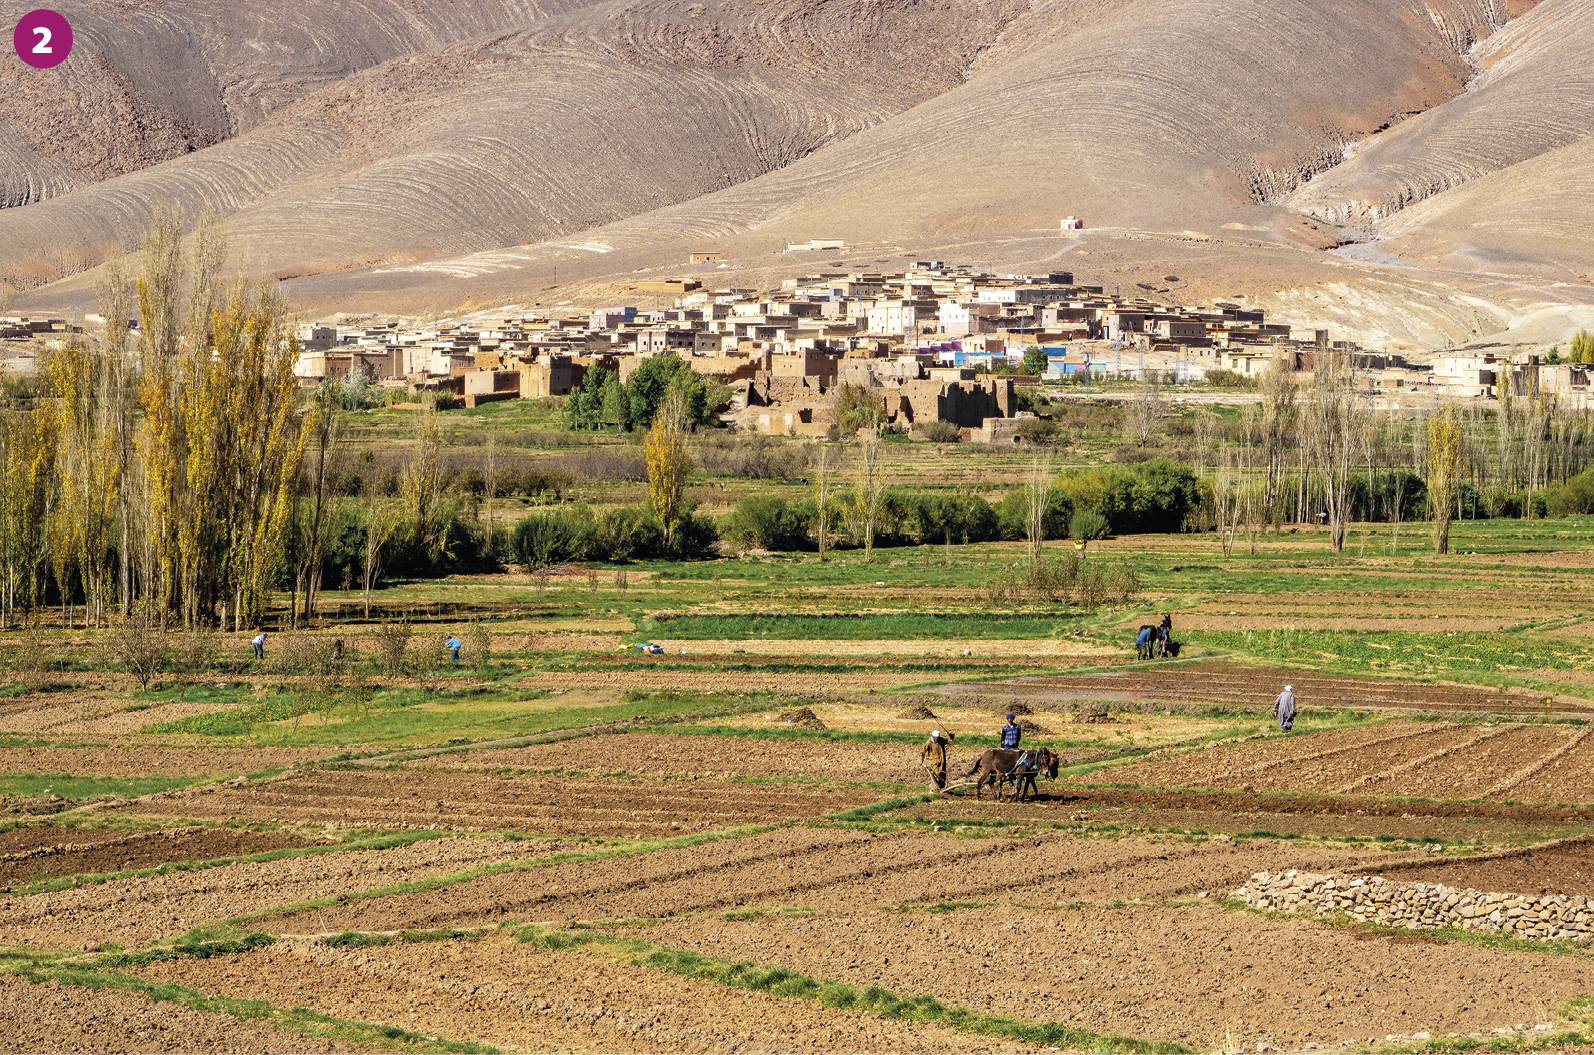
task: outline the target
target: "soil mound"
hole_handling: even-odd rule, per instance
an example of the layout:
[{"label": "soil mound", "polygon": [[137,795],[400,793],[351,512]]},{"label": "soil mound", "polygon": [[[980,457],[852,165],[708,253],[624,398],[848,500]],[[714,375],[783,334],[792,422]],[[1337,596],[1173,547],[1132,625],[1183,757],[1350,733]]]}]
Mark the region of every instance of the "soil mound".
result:
[{"label": "soil mound", "polygon": [[1077,712],[1073,717],[1073,722],[1080,724],[1124,724],[1122,720],[1114,717],[1106,710],[1088,710]]},{"label": "soil mound", "polygon": [[1021,720],[1018,724],[1023,732],[1027,734],[1040,735],[1054,735],[1054,731],[1031,721],[1025,720]]},{"label": "soil mound", "polygon": [[938,716],[921,704],[907,708],[895,716],[900,719],[911,720],[937,720]]},{"label": "soil mound", "polygon": [[804,707],[777,714],[777,718],[799,728],[818,730],[824,730],[828,728],[823,721],[816,716],[810,708]]}]

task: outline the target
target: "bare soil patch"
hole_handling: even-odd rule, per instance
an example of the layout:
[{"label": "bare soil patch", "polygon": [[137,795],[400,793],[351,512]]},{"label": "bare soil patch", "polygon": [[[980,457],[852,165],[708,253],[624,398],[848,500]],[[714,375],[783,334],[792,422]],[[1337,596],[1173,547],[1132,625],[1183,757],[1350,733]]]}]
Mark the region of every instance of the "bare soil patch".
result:
[{"label": "bare soil patch", "polygon": [[489,863],[523,859],[569,849],[556,843],[512,843],[480,838],[448,838],[385,850],[341,851],[266,862],[246,862],[197,871],[121,879],[106,883],[0,900],[0,943],[46,948],[92,950],[110,942],[134,949],[160,937],[183,933],[194,926],[282,904],[386,886],[454,872]]},{"label": "bare soil patch", "polygon": [[992,640],[912,639],[819,640],[815,639],[679,640],[653,638],[670,655],[677,655],[684,650],[688,655],[708,654],[729,659],[735,649],[747,655],[768,656],[890,656],[916,658],[928,657],[985,659],[992,657],[1039,657],[1076,663],[1121,657],[1123,649],[1072,639],[996,639]]},{"label": "bare soil patch", "polygon": [[1594,986],[1594,961],[1360,934],[1309,921],[1273,920],[1206,907],[1127,907],[1053,911],[1004,906],[996,919],[990,909],[965,909],[941,915],[897,914],[874,911],[742,921],[706,918],[670,920],[646,931],[647,940],[733,959],[770,960],[814,976],[914,993],[925,992],[981,1010],[1028,1020],[1064,1021],[1089,1030],[1185,1043],[1210,1052],[1265,1041],[1284,1050],[1423,1031],[1468,1034],[1543,1019],[1544,1010]]},{"label": "bare soil patch", "polygon": [[[329,824],[348,827],[443,828],[459,831],[504,830],[594,836],[657,837],[813,816],[878,800],[880,794],[868,790],[806,785],[756,784],[718,780],[669,780],[448,772],[405,769],[341,771],[323,770],[262,783],[216,788],[205,793],[153,796],[127,807],[140,815]],[[583,738],[564,745],[564,768],[621,769]]]},{"label": "bare soil patch", "polygon": [[1184,753],[1112,770],[1110,779],[1154,786],[1227,788],[1243,790],[1389,795],[1429,798],[1492,798],[1531,802],[1594,802],[1594,744],[1586,739],[1573,744],[1578,732],[1574,727],[1461,725],[1402,722],[1342,731],[1328,731]]},{"label": "bare soil patch", "polygon": [[1503,854],[1472,858],[1406,861],[1376,871],[1398,882],[1423,882],[1484,891],[1535,895],[1562,894],[1594,897],[1594,843],[1580,840],[1537,849],[1507,851]]},{"label": "bare soil patch", "polygon": [[1363,852],[1262,842],[1235,845],[1212,841],[1156,843],[1144,838],[1092,839],[1051,832],[1010,837],[968,838],[951,833],[903,832],[888,835],[817,829],[786,829],[687,849],[659,851],[597,866],[575,863],[498,876],[484,876],[442,891],[407,893],[269,918],[254,924],[269,932],[306,933],[498,924],[503,917],[568,923],[616,918],[655,917],[777,906],[868,909],[881,904],[1011,900],[1033,904],[1064,904],[1082,900],[1110,902],[1127,896],[1168,897],[1232,889],[1258,870],[1291,867],[1329,872],[1361,864]]},{"label": "bare soil patch", "polygon": [[[920,744],[905,744],[775,740],[746,737],[630,733],[608,734],[580,741],[581,751],[602,759],[614,770],[648,777],[799,777],[845,782],[895,782],[927,785],[928,778],[920,763]],[[405,764],[410,767],[464,769],[555,769],[573,765],[570,742],[470,751]],[[954,744],[949,752],[949,769],[960,772],[971,765],[981,752]],[[1064,751],[1065,759],[1098,753],[1099,748],[1089,747]]]},{"label": "bare soil patch", "polygon": [[200,701],[149,701],[149,706],[130,711],[125,709],[131,705],[126,695],[99,691],[73,691],[28,694],[0,702],[0,729],[21,733],[58,735],[121,736],[134,733],[149,725],[234,708],[237,702],[222,700]]},{"label": "bare soil patch", "polygon": [[0,889],[8,890],[36,879],[147,868],[166,863],[215,859],[311,845],[315,842],[293,831],[254,832],[242,830],[193,826],[179,829],[144,831],[105,830],[35,827],[20,829],[0,835]]},{"label": "bare soil patch", "polygon": [[[1519,712],[1544,713],[1543,695],[1529,696],[1519,691],[1491,690],[1461,686],[1335,676],[1285,668],[1250,667],[1219,663],[1167,665],[1146,664],[1128,671],[1098,675],[1056,675],[1020,677],[1009,682],[943,686],[939,691],[952,697],[967,692],[993,698],[1007,697],[1066,711],[1076,701],[1136,701],[1141,703],[1266,708],[1287,683],[1293,686],[1301,708],[1382,708],[1436,712]],[[1564,699],[1557,705],[1562,711],[1594,710],[1586,701]]]},{"label": "bare soil patch", "polygon": [[262,748],[237,749],[213,747],[198,748],[131,745],[114,745],[102,748],[46,747],[0,748],[0,773],[63,773],[86,776],[191,776],[206,775],[229,776],[292,766],[296,763],[315,760],[328,752],[310,749]]},{"label": "bare soil patch", "polygon": [[782,712],[776,716],[778,720],[797,728],[812,730],[824,730],[828,728],[814,713],[810,708],[804,707]]},{"label": "bare soil patch", "polygon": [[855,673],[793,673],[654,671],[639,667],[635,669],[598,671],[542,672],[521,678],[517,683],[526,687],[564,690],[586,688],[599,688],[659,690],[664,689],[717,692],[763,692],[781,694],[823,693],[858,691],[883,688],[903,682],[906,678],[899,670],[859,668]]},{"label": "bare soil patch", "polygon": [[936,720],[938,716],[921,704],[908,707],[898,713],[895,717],[902,720],[917,721],[931,721]]},{"label": "bare soil patch", "polygon": [[579,952],[554,952],[516,943],[509,934],[494,934],[479,940],[390,945],[350,952],[307,941],[285,941],[244,955],[156,964],[138,971],[145,978],[289,1006],[304,1006],[336,1017],[394,1025],[416,1032],[489,1045],[508,1051],[613,1052],[712,1052],[789,1050],[794,1046],[815,1052],[971,1051],[1040,1051],[1032,1046],[822,1007],[819,1003],[729,989]]},{"label": "bare soil patch", "polygon": [[168,1053],[181,1051],[228,1052],[339,1052],[361,1050],[337,1041],[283,1032],[262,1024],[146,999],[138,995],[110,990],[97,991],[54,983],[35,984],[13,975],[0,975],[0,1052]]}]

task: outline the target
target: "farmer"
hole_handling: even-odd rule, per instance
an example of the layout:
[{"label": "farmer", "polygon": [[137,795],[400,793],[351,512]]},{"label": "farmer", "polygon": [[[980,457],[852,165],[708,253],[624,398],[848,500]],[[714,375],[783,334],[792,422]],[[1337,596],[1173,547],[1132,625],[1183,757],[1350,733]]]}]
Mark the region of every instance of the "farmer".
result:
[{"label": "farmer", "polygon": [[460,651],[463,646],[462,642],[455,637],[451,636],[445,642],[444,647],[451,651],[452,659],[453,663],[457,665],[459,662]]},{"label": "farmer", "polygon": [[1006,716],[1006,723],[1002,728],[1000,734],[1000,748],[1005,749],[1017,749],[1022,735],[1022,729],[1017,723],[1015,714],[1009,712]]},{"label": "farmer", "polygon": [[921,765],[929,769],[935,788],[939,791],[945,788],[947,781],[947,748],[953,738],[952,734],[948,734],[938,730],[933,730],[927,742],[921,750]]},{"label": "farmer", "polygon": [[1147,625],[1141,627],[1136,639],[1137,659],[1149,658],[1151,651],[1151,637],[1153,628]]},{"label": "farmer", "polygon": [[1289,731],[1292,727],[1296,709],[1296,705],[1292,687],[1287,685],[1284,690],[1276,699],[1273,705],[1272,712],[1276,717],[1281,731]]},{"label": "farmer", "polygon": [[253,647],[254,654],[256,658],[264,658],[264,648],[267,638],[267,633],[263,631],[253,638],[251,643]]}]

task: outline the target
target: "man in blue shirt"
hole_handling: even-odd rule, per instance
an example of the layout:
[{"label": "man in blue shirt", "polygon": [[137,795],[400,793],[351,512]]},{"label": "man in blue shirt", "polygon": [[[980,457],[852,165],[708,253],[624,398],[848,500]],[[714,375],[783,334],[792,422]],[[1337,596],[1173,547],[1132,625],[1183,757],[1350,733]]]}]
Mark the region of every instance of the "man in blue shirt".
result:
[{"label": "man in blue shirt", "polygon": [[1006,715],[1006,724],[1002,727],[1000,737],[1000,748],[1005,749],[1017,749],[1019,744],[1022,733],[1021,727],[1017,724],[1015,715],[1010,713]]},{"label": "man in blue shirt", "polygon": [[451,651],[453,663],[457,665],[459,661],[459,656],[462,646],[462,642],[455,637],[450,637],[445,643],[445,647]]}]

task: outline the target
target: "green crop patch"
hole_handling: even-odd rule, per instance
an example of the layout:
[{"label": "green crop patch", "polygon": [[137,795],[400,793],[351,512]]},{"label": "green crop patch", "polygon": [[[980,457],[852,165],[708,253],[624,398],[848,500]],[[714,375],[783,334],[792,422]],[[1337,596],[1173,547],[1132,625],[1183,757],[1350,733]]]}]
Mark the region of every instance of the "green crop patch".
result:
[{"label": "green crop patch", "polygon": [[78,776],[62,773],[0,773],[0,796],[39,797],[50,795],[69,800],[78,800],[108,795],[117,795],[130,798],[213,782],[222,778],[216,775],[188,776],[111,777]]}]

